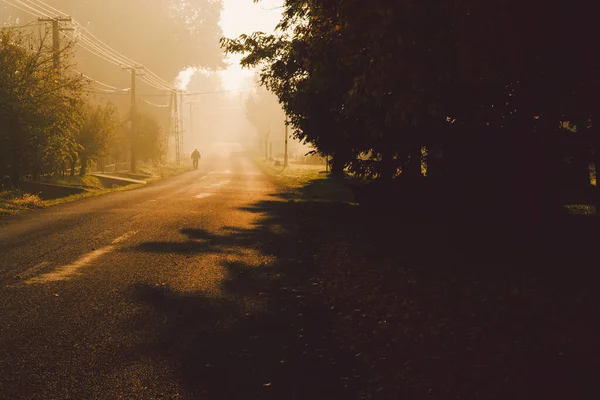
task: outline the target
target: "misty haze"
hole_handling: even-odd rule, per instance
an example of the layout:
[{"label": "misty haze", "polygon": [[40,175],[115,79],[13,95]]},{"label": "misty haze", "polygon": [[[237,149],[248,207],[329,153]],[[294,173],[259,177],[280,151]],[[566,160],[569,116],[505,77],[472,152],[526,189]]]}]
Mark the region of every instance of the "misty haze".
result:
[{"label": "misty haze", "polygon": [[600,370],[598,270],[600,134],[597,129],[600,55],[588,45],[600,32],[589,3],[503,0],[450,2],[369,0],[0,0],[0,399],[382,400],[418,399],[600,399],[596,376]]}]

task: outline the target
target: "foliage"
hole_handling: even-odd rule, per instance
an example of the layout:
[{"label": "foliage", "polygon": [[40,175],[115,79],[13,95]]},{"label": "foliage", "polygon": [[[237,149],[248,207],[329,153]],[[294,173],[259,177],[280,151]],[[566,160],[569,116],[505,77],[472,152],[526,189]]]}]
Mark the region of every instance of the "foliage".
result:
[{"label": "foliage", "polygon": [[[321,152],[344,164],[350,161],[354,171],[365,171],[365,176],[391,178],[401,169],[402,175],[421,176],[422,147],[435,149],[436,162],[431,165],[432,172],[466,188],[476,182],[487,176],[493,190],[537,192],[531,199],[551,196],[552,176],[565,167],[564,158],[585,156],[586,151],[565,149],[560,123],[566,120],[578,128],[580,146],[587,141],[600,149],[600,135],[592,135],[595,104],[592,94],[599,84],[600,55],[585,48],[586,38],[598,36],[598,28],[584,2],[548,4],[535,0],[523,3],[512,0],[441,2],[432,0],[403,2],[343,0],[315,1],[286,0],[282,20],[275,35],[267,35],[259,32],[221,41],[227,51],[243,54],[242,65],[261,67],[261,82],[278,96],[299,137],[310,142]],[[369,154],[370,162],[360,159],[362,154]]]},{"label": "foliage", "polygon": [[146,114],[137,114],[137,121],[135,125],[137,127],[137,131],[135,134],[134,144],[136,151],[136,155],[140,161],[151,161],[155,166],[164,163],[164,158],[166,153],[167,137],[165,133],[161,128],[160,124],[153,116]]},{"label": "foliage", "polygon": [[110,142],[113,138],[119,122],[117,116],[115,107],[109,103],[104,105],[101,104],[94,107],[90,105],[84,105],[83,120],[80,127],[75,134],[75,140],[77,144],[77,155],[81,163],[81,168],[80,172],[81,176],[86,174],[89,162],[96,160],[100,157],[105,156]]},{"label": "foliage", "polygon": [[[48,48],[48,35],[34,36],[26,36],[10,30],[0,31],[0,178],[5,183],[17,184],[23,179],[59,171],[65,163],[67,156],[76,149],[74,134],[77,127],[78,115],[77,109],[82,100],[81,94],[84,83],[80,77],[67,74],[61,74],[54,68],[52,55]],[[62,51],[61,57],[66,60],[72,50],[68,47]]]}]

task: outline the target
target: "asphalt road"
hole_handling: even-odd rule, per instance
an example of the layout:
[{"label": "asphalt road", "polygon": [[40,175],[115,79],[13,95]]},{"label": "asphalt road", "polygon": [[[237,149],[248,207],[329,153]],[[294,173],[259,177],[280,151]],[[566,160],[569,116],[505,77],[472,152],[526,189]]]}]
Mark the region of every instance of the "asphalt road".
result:
[{"label": "asphalt road", "polygon": [[[318,303],[303,298],[302,285],[301,250],[291,242],[289,251],[280,252],[282,238],[292,238],[289,227],[272,215],[278,203],[275,187],[244,154],[234,147],[203,156],[199,169],[133,191],[114,193],[0,220],[0,399],[310,399],[357,398],[344,383],[352,372],[343,355],[336,353],[327,332],[328,318]],[[293,279],[285,273],[293,268],[297,273]]]}]

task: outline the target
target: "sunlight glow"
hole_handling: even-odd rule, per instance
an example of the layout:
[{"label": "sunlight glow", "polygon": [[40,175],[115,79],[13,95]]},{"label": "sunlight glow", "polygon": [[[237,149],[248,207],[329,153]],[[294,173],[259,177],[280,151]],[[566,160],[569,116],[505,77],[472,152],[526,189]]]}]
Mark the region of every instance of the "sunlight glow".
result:
[{"label": "sunlight glow", "polygon": [[175,86],[180,90],[186,90],[193,76],[196,72],[196,69],[193,67],[188,67],[180,72],[176,78],[175,81]]},{"label": "sunlight glow", "polygon": [[[281,18],[281,7],[283,4],[283,0],[264,0],[258,3],[254,3],[253,0],[224,0],[224,7],[221,18],[220,24],[222,28],[224,36],[230,38],[235,38],[244,33],[249,34],[256,31],[268,33],[272,33]],[[229,55],[226,60],[229,65],[227,69],[221,72],[222,83],[224,90],[243,90],[254,75],[256,71],[249,69],[242,69],[239,63],[241,56],[237,55]]]}]

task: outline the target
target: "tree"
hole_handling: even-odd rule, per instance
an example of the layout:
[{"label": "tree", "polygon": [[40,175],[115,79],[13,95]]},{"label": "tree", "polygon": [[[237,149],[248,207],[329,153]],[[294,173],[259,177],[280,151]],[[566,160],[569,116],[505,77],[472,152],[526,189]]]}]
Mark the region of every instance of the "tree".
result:
[{"label": "tree", "polygon": [[[274,36],[257,33],[221,41],[228,51],[245,54],[242,65],[261,67],[261,81],[278,96],[299,137],[305,138],[326,154],[341,153],[353,163],[357,154],[367,154],[376,162],[377,176],[392,178],[400,168],[403,176],[420,176],[420,160],[423,146],[440,150],[444,181],[479,207],[508,208],[517,215],[517,210],[542,210],[545,204],[555,204],[556,184],[552,178],[561,166],[561,122],[571,121],[594,142],[594,118],[599,110],[593,96],[599,82],[600,56],[586,48],[586,38],[598,36],[598,29],[585,2],[548,4],[541,1],[494,0],[486,2],[467,0],[451,3],[431,0],[403,2],[343,0],[313,1],[287,0],[278,33]],[[600,154],[600,142],[596,140],[595,155]]]},{"label": "tree", "polygon": [[[85,176],[89,163],[105,155],[109,144],[115,136],[115,132],[118,126],[118,121],[115,106],[109,103],[103,105],[101,104],[94,107],[90,105],[85,105],[83,113],[83,120],[75,135],[77,146],[76,158],[78,158],[81,164],[80,175]],[[72,168],[72,176],[74,173],[74,168]]]},{"label": "tree", "polygon": [[265,89],[261,87],[254,93],[249,95],[245,102],[245,107],[246,115],[255,128],[261,139],[261,144],[264,145],[264,152],[265,158],[269,158],[268,145],[272,127],[283,124],[285,119],[285,115],[280,105],[276,96]]},{"label": "tree", "polygon": [[[65,157],[75,145],[73,134],[77,125],[78,116],[76,110],[82,100],[81,95],[85,83],[80,77],[69,74],[61,74],[54,68],[52,55],[48,45],[49,40],[47,35],[36,36],[19,34],[11,30],[2,30],[0,34],[0,175],[4,181],[8,180],[16,187],[24,178],[34,178],[42,174],[56,172],[65,161]],[[67,47],[62,51],[61,58],[68,58],[71,48]]]},{"label": "tree", "polygon": [[138,158],[143,161],[151,161],[155,166],[165,162],[164,161],[166,150],[167,137],[161,128],[157,119],[147,114],[141,114],[137,114],[137,121],[135,125],[137,128],[134,144]]}]

